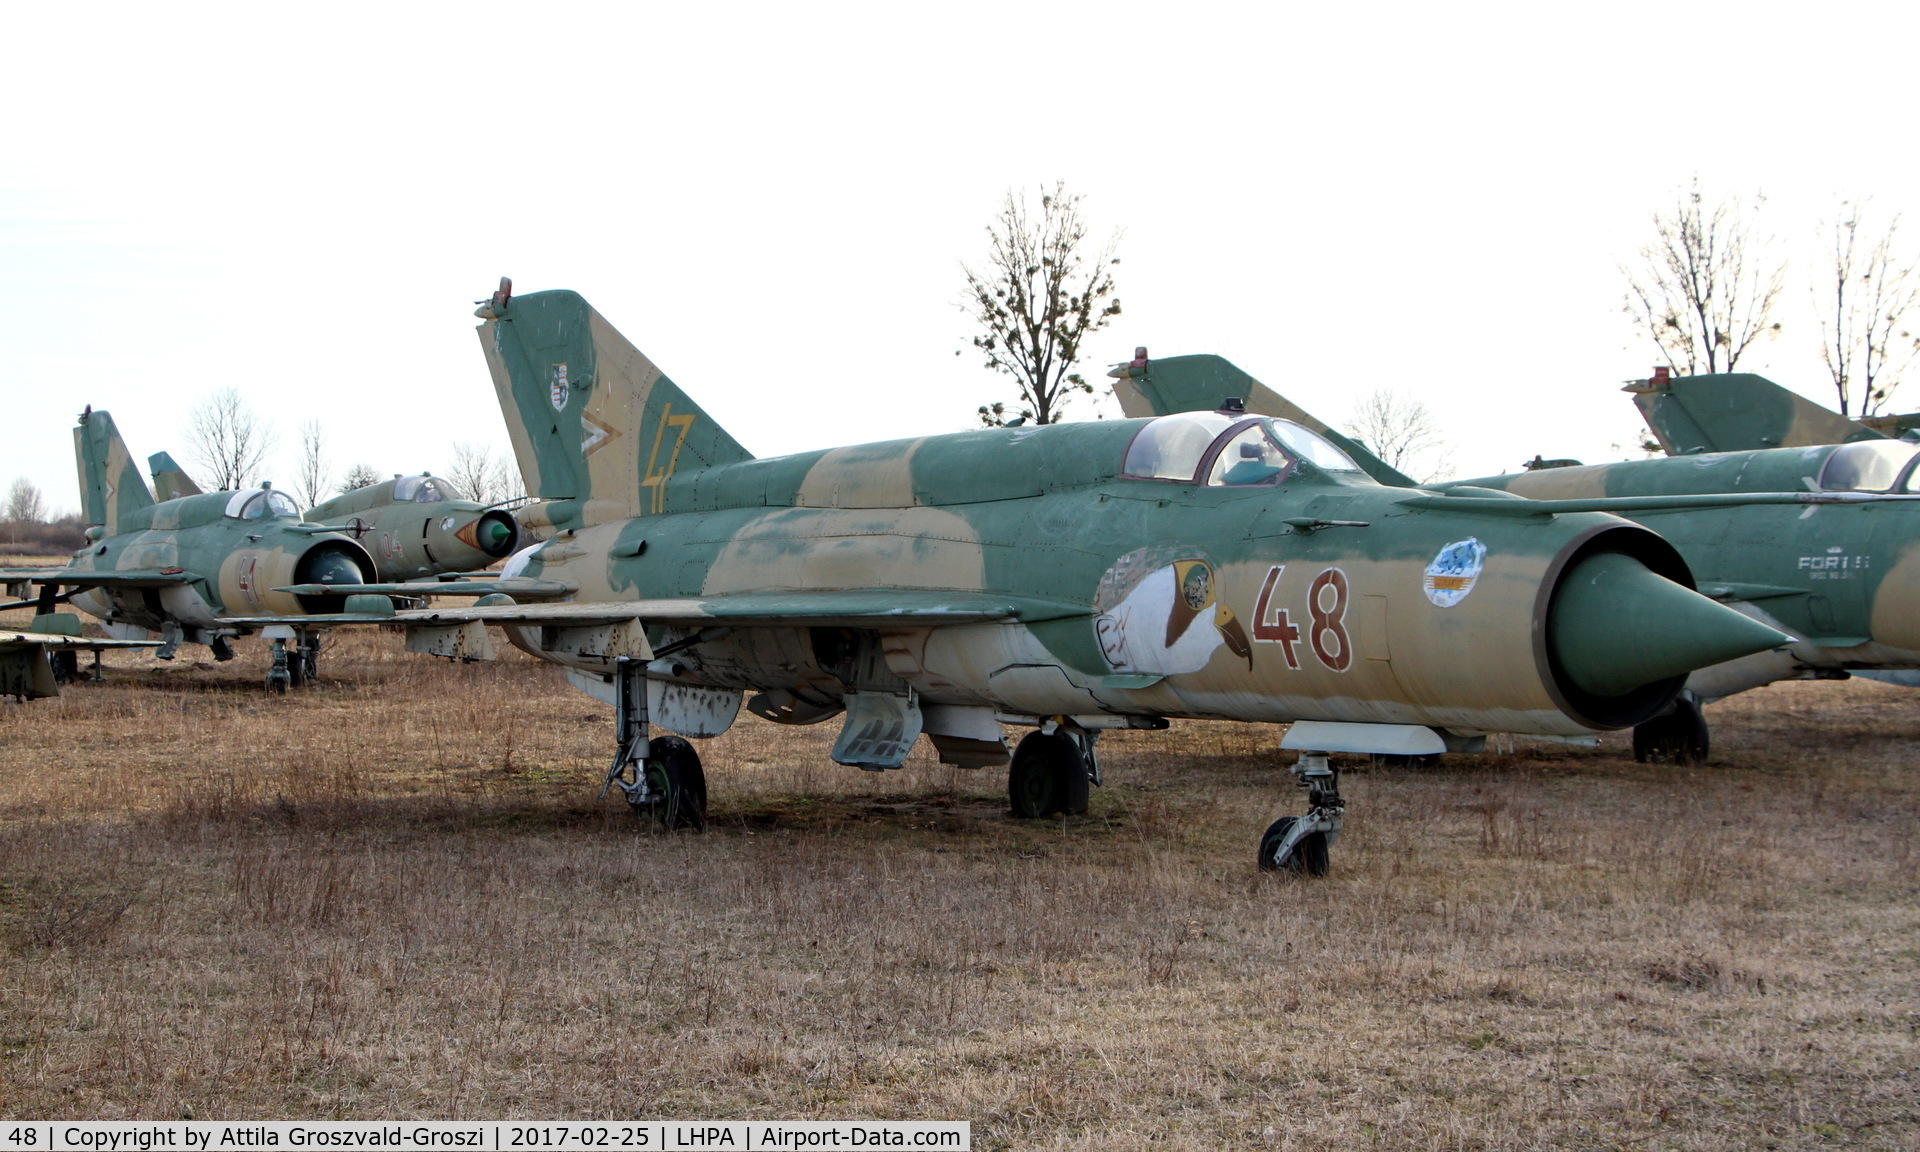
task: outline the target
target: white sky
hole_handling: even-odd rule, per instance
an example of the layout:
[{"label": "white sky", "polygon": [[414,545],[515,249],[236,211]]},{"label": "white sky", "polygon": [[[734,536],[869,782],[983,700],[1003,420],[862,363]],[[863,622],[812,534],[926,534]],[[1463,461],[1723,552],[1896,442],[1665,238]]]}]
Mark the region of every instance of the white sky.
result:
[{"label": "white sky", "polygon": [[[470,312],[505,273],[520,291],[577,289],[756,454],[967,428],[979,403],[1008,394],[970,349],[959,262],[984,255],[984,229],[1007,189],[1066,180],[1099,233],[1120,227],[1122,317],[1089,344],[1091,376],[1145,343],[1156,356],[1215,351],[1335,424],[1365,391],[1395,387],[1426,401],[1445,423],[1460,476],[1509,470],[1536,452],[1609,460],[1639,427],[1619,384],[1655,362],[1623,316],[1619,264],[1647,240],[1649,217],[1697,172],[1709,193],[1767,193],[1763,223],[1806,257],[1838,199],[1867,194],[1888,213],[1916,205],[1912,10],[1849,4],[1319,5],[465,4],[10,6],[0,54],[0,386],[8,428],[0,485],[28,475],[58,508],[76,506],[69,428],[83,404],[112,410],[135,455],[182,447],[187,407],[228,383],[280,427],[286,484],[297,422],[322,418],[337,468],[444,469],[456,439],[506,444]],[[1782,303],[1789,336],[1743,363],[1824,401],[1804,259]]]}]

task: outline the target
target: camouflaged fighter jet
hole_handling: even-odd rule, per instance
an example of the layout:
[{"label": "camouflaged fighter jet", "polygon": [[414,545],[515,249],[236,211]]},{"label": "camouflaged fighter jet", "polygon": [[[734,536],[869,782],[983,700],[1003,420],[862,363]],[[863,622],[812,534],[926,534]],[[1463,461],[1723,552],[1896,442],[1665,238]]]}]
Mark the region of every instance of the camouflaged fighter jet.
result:
[{"label": "camouflaged fighter jet", "polygon": [[[383,580],[409,580],[482,568],[511,554],[519,546],[522,533],[512,513],[500,505],[483,505],[466,499],[450,481],[424,473],[416,475],[395,475],[393,479],[349,491],[305,511],[304,521],[336,527],[367,545]],[[202,492],[164,451],[148,458],[155,491],[173,499]]]},{"label": "camouflaged fighter jet", "polygon": [[1629,382],[1623,390],[1633,394],[1635,404],[1664,451],[1673,456],[1719,452],[1819,446],[1905,436],[1920,428],[1920,413],[1850,419],[1794,393],[1761,376],[1749,374],[1673,376],[1662,366],[1648,379]]},{"label": "camouflaged fighter jet", "polygon": [[[1705,594],[1793,637],[1793,642],[1693,672],[1667,712],[1635,723],[1635,757],[1701,760],[1710,748],[1701,704],[1784,679],[1844,678],[1854,670],[1920,669],[1920,496],[1916,445],[1863,430],[1867,437],[1847,444],[1703,454],[1595,466],[1563,465],[1445,485],[1446,492],[1482,498],[1496,490],[1567,507],[1605,507],[1656,530],[1677,547]],[[1181,404],[1228,388],[1248,392],[1257,410],[1286,403],[1217,357],[1180,357],[1152,362],[1151,371],[1121,379],[1115,388],[1128,410]],[[1718,397],[1759,377],[1698,377],[1678,385],[1705,383],[1702,394]]]},{"label": "camouflaged fighter jet", "polygon": [[394,610],[390,599],[321,592],[295,596],[275,587],[301,580],[323,586],[363,583],[376,577],[372,556],[349,535],[325,526],[303,522],[293,500],[271,487],[189,495],[156,503],[106,411],[83,412],[74,433],[88,543],[62,569],[0,569],[0,577],[17,596],[38,584],[38,598],[25,601],[48,613],[56,602],[68,602],[105,622],[110,632],[159,633],[163,642],[157,655],[169,659],[182,641],[208,645],[218,661],[232,658],[231,638],[259,630],[274,643],[275,660],[267,682],[272,690],[300,684],[314,674],[320,627],[386,617]]},{"label": "camouflaged fighter jet", "polygon": [[[923,734],[943,761],[971,768],[1008,762],[1002,723],[1033,727],[1011,755],[1008,792],[1017,815],[1084,810],[1102,729],[1163,729],[1171,716],[1287,723],[1310,811],[1276,821],[1261,842],[1260,866],[1322,872],[1344,810],[1327,752],[1429,753],[1473,746],[1492,730],[1571,736],[1637,724],[1667,708],[1691,669],[1781,644],[1785,637],[1693,592],[1684,563],[1658,535],[1615,517],[1530,504],[1502,494],[1469,500],[1377,484],[1332,442],[1297,423],[1234,411],[952,433],[757,460],[572,291],[513,297],[504,281],[479,331],[525,479],[555,535],[510,559],[498,586],[472,606],[400,612],[415,649],[465,659],[490,657],[489,623],[531,654],[565,665],[570,682],[616,709],[616,753],[606,781],[669,826],[703,822],[706,786],[698,755],[679,735],[716,736],[745,708],[776,723],[811,724],[845,713],[832,759],[867,769],[896,768]],[[388,584],[356,592],[407,595],[420,589]]]}]

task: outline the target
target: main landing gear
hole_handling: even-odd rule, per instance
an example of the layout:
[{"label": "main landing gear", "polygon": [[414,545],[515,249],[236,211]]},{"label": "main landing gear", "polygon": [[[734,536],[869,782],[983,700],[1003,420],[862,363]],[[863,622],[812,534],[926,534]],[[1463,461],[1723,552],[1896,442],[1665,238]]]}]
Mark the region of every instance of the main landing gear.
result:
[{"label": "main landing gear", "polygon": [[667,830],[705,828],[707,796],[704,774],[697,752],[688,741],[673,735],[649,737],[645,663],[623,656],[615,661],[616,717],[616,752],[601,792],[603,799],[615,785],[622,791],[635,817],[646,817],[653,825]]},{"label": "main landing gear", "polygon": [[[272,662],[266,677],[267,690],[277,694],[286,692],[289,687],[297,688],[316,678],[320,640],[318,634],[310,630],[274,627],[264,633],[272,639]],[[220,648],[215,648],[216,659],[231,658],[230,646],[225,657],[220,657]],[[292,648],[287,647],[289,639],[295,642]],[[225,637],[215,638],[224,644]]]},{"label": "main landing gear", "polygon": [[1662,761],[1680,764],[1696,764],[1705,761],[1709,751],[1709,738],[1702,705],[1693,691],[1682,691],[1669,712],[1635,727],[1633,733],[1633,755],[1637,762]]},{"label": "main landing gear", "polygon": [[1345,804],[1338,791],[1338,774],[1324,753],[1302,752],[1291,772],[1298,778],[1298,784],[1307,790],[1308,811],[1303,817],[1283,816],[1268,827],[1260,842],[1258,864],[1261,871],[1287,871],[1310,876],[1324,876],[1329,869],[1329,848],[1339,836]]},{"label": "main landing gear", "polygon": [[1078,815],[1087,812],[1090,785],[1099,782],[1098,762],[1094,752],[1095,731],[1059,724],[1051,724],[1024,737],[1015,749],[1009,769],[1008,786],[1011,812],[1016,818],[1043,819],[1059,813]]}]

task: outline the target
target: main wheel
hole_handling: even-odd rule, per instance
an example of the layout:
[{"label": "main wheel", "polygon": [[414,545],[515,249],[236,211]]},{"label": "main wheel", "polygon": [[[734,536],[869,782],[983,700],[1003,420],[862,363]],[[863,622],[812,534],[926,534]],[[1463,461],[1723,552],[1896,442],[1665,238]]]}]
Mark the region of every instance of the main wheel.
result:
[{"label": "main wheel", "polygon": [[645,768],[648,791],[657,798],[650,806],[653,822],[667,830],[687,828],[701,830],[705,826],[707,803],[706,782],[698,754],[689,742],[677,736],[668,735],[655,738],[650,742]]},{"label": "main wheel", "polygon": [[70,649],[48,652],[48,658],[55,681],[60,684],[74,683],[80,679],[78,652]]},{"label": "main wheel", "polygon": [[1297,821],[1298,817],[1289,816],[1278,819],[1270,825],[1261,838],[1258,861],[1259,869],[1266,872],[1285,871],[1311,876],[1325,876],[1329,869],[1328,845],[1325,833],[1316,831],[1302,836],[1284,864],[1277,863],[1274,857],[1280,846]]},{"label": "main wheel", "polygon": [[1635,727],[1633,738],[1633,754],[1637,762],[1664,761],[1680,764],[1695,764],[1703,762],[1709,754],[1709,736],[1702,705],[1692,692],[1682,692],[1669,713]]},{"label": "main wheel", "polygon": [[1083,814],[1087,811],[1090,783],[1086,764],[1077,742],[1063,733],[1034,732],[1022,739],[1014,752],[1009,770],[1008,789],[1012,814],[1017,817],[1031,819],[1050,817],[1056,813]]}]

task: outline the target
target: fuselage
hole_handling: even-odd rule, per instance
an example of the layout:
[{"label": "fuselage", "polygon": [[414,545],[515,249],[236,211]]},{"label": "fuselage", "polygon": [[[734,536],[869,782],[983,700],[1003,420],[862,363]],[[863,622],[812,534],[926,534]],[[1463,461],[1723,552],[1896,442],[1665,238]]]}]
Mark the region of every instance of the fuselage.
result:
[{"label": "fuselage", "polygon": [[[1702,670],[1695,688],[1711,698],[1815,670],[1920,668],[1920,500],[1857,505],[1765,506],[1639,513],[1633,518],[1661,534],[1681,552],[1703,590],[1739,604],[1740,609],[1797,637],[1789,653],[1750,658],[1737,667]],[[1913,493],[1920,490],[1920,450],[1906,441],[1872,440],[1848,444],[1717,453],[1544,470],[1459,482],[1463,485],[1498,488],[1536,499],[1810,491]]]},{"label": "fuselage", "polygon": [[307,511],[307,521],[344,528],[360,540],[374,560],[380,579],[391,581],[419,579],[441,573],[481,569],[511,554],[519,545],[519,527],[511,513],[466,499],[445,479],[423,474],[395,478],[346,492]]},{"label": "fuselage", "polygon": [[[924,704],[987,707],[1010,716],[1094,715],[1207,717],[1250,721],[1331,720],[1573,735],[1636,723],[1679,686],[1602,698],[1570,686],[1553,647],[1552,608],[1563,576],[1597,552],[1617,551],[1684,584],[1685,569],[1657,537],[1610,515],[1509,517],[1406,508],[1409,490],[1381,487],[1322,442],[1279,445],[1256,419],[1192,413],[1187,416],[959,433],[721,465],[667,477],[657,513],[563,532],[509,564],[509,571],[574,582],[579,603],[867,589],[1003,595],[1028,605],[1020,622],[871,628],[887,675],[912,688]],[[691,683],[790,694],[825,710],[860,679],[839,629],[800,626],[747,628],[688,653],[684,675]],[[528,651],[592,672],[600,663],[544,645],[539,627],[508,629]],[[1171,430],[1153,455],[1140,448],[1149,423]],[[1166,420],[1204,423],[1184,431]]]},{"label": "fuselage", "polygon": [[74,593],[73,604],[108,623],[160,631],[172,624],[184,629],[188,638],[203,642],[208,634],[250,631],[231,622],[233,618],[304,615],[338,610],[329,596],[299,596],[276,589],[309,580],[346,583],[373,578],[374,568],[364,549],[350,537],[303,524],[291,500],[268,488],[182,497],[122,513],[113,535],[102,535],[74,554],[67,568],[74,573],[97,572],[115,580]]}]

